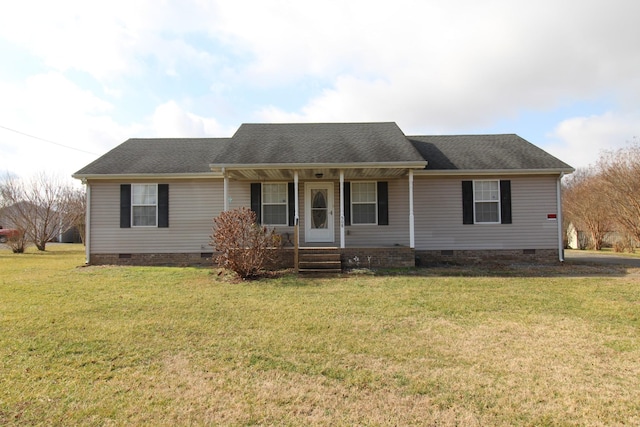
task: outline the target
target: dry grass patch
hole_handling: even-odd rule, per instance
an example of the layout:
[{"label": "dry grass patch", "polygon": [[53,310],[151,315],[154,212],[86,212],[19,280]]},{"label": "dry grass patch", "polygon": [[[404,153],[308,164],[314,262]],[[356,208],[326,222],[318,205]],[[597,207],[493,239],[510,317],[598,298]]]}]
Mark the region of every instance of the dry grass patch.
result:
[{"label": "dry grass patch", "polygon": [[623,271],[591,277],[573,273],[538,277],[513,270],[433,275],[435,270],[385,277],[359,275],[336,279],[302,279],[289,275],[255,282],[231,283],[210,270],[193,268],[97,267],[77,268],[83,261],[79,249],[55,248],[45,254],[13,255],[0,250],[0,425],[140,425],[503,425],[629,425],[640,424],[640,279]]}]

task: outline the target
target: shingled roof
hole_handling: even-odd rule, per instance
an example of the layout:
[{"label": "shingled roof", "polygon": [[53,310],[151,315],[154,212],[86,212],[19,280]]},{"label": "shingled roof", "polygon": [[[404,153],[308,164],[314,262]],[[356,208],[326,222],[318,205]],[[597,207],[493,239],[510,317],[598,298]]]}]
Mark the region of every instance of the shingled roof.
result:
[{"label": "shingled roof", "polygon": [[81,177],[91,175],[126,175],[149,174],[188,174],[211,173],[209,164],[230,142],[230,138],[169,138],[167,139],[130,139],[116,147],[74,174],[74,176]]},{"label": "shingled roof", "polygon": [[405,136],[395,123],[325,123],[321,124],[243,124],[232,138],[129,139],[74,174],[75,178],[164,174],[179,175],[210,174],[213,168],[250,166],[258,169],[263,168],[308,165],[361,165],[372,168],[376,165],[398,168],[421,168],[427,162],[424,172],[487,171],[530,171],[571,172],[571,167],[543,150],[514,134],[494,135],[422,136]]},{"label": "shingled roof", "polygon": [[568,172],[573,170],[570,166],[515,134],[500,134],[496,135],[463,135],[441,136],[407,136],[413,145],[428,162],[425,170],[442,171],[477,171],[494,170],[498,171],[519,170],[527,171],[548,170]]},{"label": "shingled roof", "polygon": [[395,123],[358,123],[274,124],[242,124],[232,139],[232,144],[211,163],[222,165],[301,164],[415,163],[420,163],[425,161],[410,143],[408,144],[405,135]]}]

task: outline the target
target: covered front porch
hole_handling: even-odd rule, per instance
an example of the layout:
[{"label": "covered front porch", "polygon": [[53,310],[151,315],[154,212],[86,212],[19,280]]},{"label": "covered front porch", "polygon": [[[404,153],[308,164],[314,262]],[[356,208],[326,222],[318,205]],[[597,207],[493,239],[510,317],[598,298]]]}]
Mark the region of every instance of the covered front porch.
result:
[{"label": "covered front porch", "polygon": [[350,165],[339,167],[330,167],[318,165],[297,165],[293,167],[256,165],[226,166],[219,168],[224,180],[223,190],[224,210],[229,209],[235,196],[232,189],[249,186],[251,194],[251,206],[262,225],[272,228],[282,237],[283,265],[297,268],[302,265],[298,253],[313,248],[333,248],[335,253],[339,255],[343,268],[382,268],[414,265],[415,232],[413,208],[413,194],[414,168],[378,164],[370,167],[357,167]]}]

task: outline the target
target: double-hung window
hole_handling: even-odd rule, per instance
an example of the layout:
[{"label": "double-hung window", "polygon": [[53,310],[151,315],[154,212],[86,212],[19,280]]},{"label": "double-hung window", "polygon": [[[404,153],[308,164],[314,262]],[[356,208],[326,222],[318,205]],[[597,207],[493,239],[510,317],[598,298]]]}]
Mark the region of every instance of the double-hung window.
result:
[{"label": "double-hung window", "polygon": [[132,198],[131,205],[132,225],[135,227],[155,227],[157,224],[157,213],[158,199],[157,184],[131,184]]},{"label": "double-hung window", "polygon": [[351,182],[351,224],[377,224],[377,187],[376,182]]},{"label": "double-hung window", "polygon": [[287,183],[264,183],[262,186],[262,223],[270,225],[288,225],[288,194]]},{"label": "double-hung window", "polygon": [[498,180],[475,180],[473,184],[475,223],[501,223],[500,216],[500,186]]}]

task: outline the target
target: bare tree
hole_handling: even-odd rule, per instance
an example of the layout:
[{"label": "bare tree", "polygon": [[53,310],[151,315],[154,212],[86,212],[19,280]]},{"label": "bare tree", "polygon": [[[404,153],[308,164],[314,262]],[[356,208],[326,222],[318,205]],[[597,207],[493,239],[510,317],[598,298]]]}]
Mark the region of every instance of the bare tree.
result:
[{"label": "bare tree", "polygon": [[51,176],[41,171],[28,180],[8,176],[0,186],[0,194],[2,201],[4,215],[15,228],[23,231],[28,241],[34,243],[39,250],[44,251],[47,243],[59,235],[60,231],[70,228],[69,211],[69,195],[71,191],[70,185],[57,176]]},{"label": "bare tree", "polygon": [[601,250],[605,235],[613,229],[613,222],[609,207],[609,203],[603,179],[598,171],[594,168],[578,169],[578,170],[564,181],[563,208],[567,221],[573,224],[577,230],[583,230],[588,233],[591,247],[596,250]]},{"label": "bare tree", "polygon": [[599,161],[600,172],[608,201],[608,208],[610,213],[621,231],[625,233],[637,242],[640,242],[640,144],[636,140],[628,146],[615,151],[604,152]]},{"label": "bare tree", "polygon": [[66,207],[67,211],[66,220],[71,227],[75,227],[78,231],[83,244],[85,242],[86,226],[86,193],[84,189],[68,188],[68,192],[66,196]]}]

